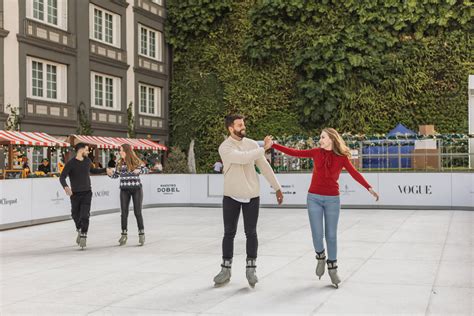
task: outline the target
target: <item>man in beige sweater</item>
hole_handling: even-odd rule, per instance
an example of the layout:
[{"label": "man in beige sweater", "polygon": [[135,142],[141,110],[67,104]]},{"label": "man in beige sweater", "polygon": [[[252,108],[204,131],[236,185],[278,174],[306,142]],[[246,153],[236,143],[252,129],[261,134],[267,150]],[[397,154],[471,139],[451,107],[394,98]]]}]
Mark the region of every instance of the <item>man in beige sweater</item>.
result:
[{"label": "man in beige sweater", "polygon": [[257,232],[257,225],[259,212],[260,192],[259,178],[254,166],[257,166],[265,178],[276,192],[277,201],[280,205],[283,201],[283,195],[281,191],[281,187],[264,155],[266,148],[262,148],[253,140],[246,138],[246,130],[243,116],[237,115],[230,115],[226,117],[225,123],[230,135],[219,147],[219,153],[223,162],[224,186],[223,211],[224,227],[224,236],[222,245],[223,253],[223,260],[221,272],[214,278],[215,286],[221,286],[226,284],[230,281],[234,242],[234,238],[236,233],[240,212],[242,210],[247,241],[246,246],[247,258],[246,275],[250,286],[254,287],[258,280],[255,272],[258,245]]}]

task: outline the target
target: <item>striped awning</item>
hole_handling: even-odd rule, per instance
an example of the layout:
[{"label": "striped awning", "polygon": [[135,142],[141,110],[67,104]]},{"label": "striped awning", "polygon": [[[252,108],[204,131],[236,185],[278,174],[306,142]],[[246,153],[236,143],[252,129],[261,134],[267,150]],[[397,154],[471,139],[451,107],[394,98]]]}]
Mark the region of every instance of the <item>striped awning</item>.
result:
[{"label": "striped awning", "polygon": [[101,149],[118,149],[123,144],[129,144],[135,150],[161,150],[166,151],[167,147],[147,139],[134,139],[130,138],[110,137],[95,136],[77,135],[72,135],[78,140],[74,143],[81,142],[87,144],[94,145]]},{"label": "striped awning", "polygon": [[120,147],[120,144],[113,141],[113,138],[109,137],[94,136],[82,135],[72,135],[78,140],[74,143],[83,143],[96,146],[101,149],[116,149]]},{"label": "striped awning", "polygon": [[70,147],[69,143],[59,140],[45,133],[35,132],[26,132],[10,131],[0,130],[0,143],[16,145],[40,146],[43,147]]},{"label": "striped awning", "polygon": [[159,150],[166,151],[167,147],[165,146],[150,140],[146,139],[142,139],[122,138],[113,138],[120,144],[127,144],[131,145],[132,148],[136,150]]}]

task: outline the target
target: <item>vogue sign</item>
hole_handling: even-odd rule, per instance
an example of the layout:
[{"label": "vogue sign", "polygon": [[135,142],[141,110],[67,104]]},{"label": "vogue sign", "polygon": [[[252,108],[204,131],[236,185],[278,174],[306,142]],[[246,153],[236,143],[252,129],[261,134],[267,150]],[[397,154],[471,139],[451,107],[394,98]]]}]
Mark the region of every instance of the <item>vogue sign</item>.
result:
[{"label": "vogue sign", "polygon": [[432,186],[430,185],[397,185],[398,189],[401,194],[406,194],[406,195],[410,194],[417,195],[431,195],[432,193]]}]

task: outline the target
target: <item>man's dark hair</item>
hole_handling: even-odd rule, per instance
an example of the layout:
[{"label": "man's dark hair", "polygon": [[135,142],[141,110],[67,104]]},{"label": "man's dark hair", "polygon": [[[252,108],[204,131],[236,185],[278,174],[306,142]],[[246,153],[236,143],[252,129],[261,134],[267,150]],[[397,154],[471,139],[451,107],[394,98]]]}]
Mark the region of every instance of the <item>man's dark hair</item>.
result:
[{"label": "man's dark hair", "polygon": [[87,147],[88,145],[84,143],[79,143],[75,145],[74,148],[77,153],[80,149]]},{"label": "man's dark hair", "polygon": [[232,115],[227,115],[225,118],[225,123],[226,129],[227,129],[233,125],[235,120],[241,119],[245,119],[245,117],[241,115],[237,114],[230,114]]}]

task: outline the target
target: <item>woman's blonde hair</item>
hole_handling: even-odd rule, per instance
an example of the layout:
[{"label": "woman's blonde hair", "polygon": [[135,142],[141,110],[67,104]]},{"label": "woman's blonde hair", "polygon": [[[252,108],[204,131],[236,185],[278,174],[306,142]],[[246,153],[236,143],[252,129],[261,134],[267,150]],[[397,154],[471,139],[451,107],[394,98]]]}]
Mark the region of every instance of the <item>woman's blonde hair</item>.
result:
[{"label": "woman's blonde hair", "polygon": [[133,171],[143,165],[143,163],[137,156],[130,145],[128,144],[124,144],[121,146],[126,154],[125,159],[120,159],[118,165],[119,163],[120,169],[125,162],[125,164],[129,172]]},{"label": "woman's blonde hair", "polygon": [[321,132],[325,132],[333,142],[333,152],[338,155],[341,156],[346,156],[350,158],[351,154],[350,150],[343,139],[337,131],[333,128],[326,128]]}]

